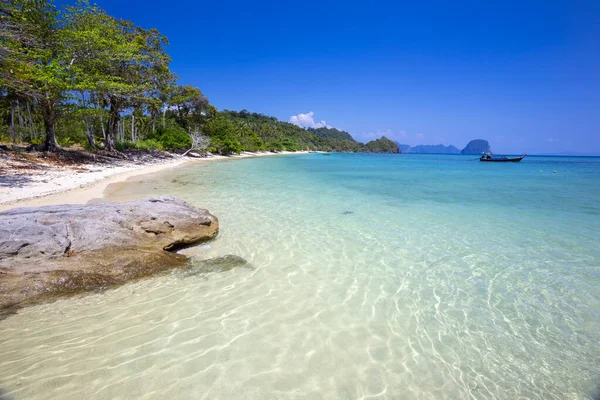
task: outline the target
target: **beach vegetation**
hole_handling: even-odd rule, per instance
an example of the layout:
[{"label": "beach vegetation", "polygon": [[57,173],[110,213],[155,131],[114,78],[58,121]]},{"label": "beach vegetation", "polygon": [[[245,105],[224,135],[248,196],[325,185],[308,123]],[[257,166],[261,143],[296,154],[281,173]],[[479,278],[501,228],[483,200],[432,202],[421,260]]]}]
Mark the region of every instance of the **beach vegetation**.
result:
[{"label": "beach vegetation", "polygon": [[98,6],[82,0],[73,5],[58,6],[51,0],[13,0],[0,3],[0,133],[4,141],[34,143],[39,150],[58,151],[61,146],[77,145],[87,149],[114,152],[129,150],[190,150],[194,145],[194,135],[202,134],[203,150],[224,154],[234,154],[242,152],[318,150],[348,152],[395,152],[388,141],[365,144],[358,142],[347,132],[330,127],[305,129],[274,117],[248,111],[217,110],[199,88],[179,83],[170,68],[170,58],[166,51],[169,40],[157,30],[140,27],[133,22],[111,16]]},{"label": "beach vegetation", "polygon": [[137,150],[148,151],[164,150],[164,147],[161,142],[153,139],[140,140],[142,141],[133,142],[129,141],[119,142],[116,143],[116,149],[119,151]]},{"label": "beach vegetation", "polygon": [[215,152],[224,155],[239,154],[244,150],[240,142],[236,140],[229,138],[225,138],[221,139],[217,138],[213,138],[211,141],[211,149]]},{"label": "beach vegetation", "polygon": [[147,136],[148,139],[153,140],[161,144],[164,149],[189,149],[192,143],[191,137],[185,129],[173,121],[171,121],[164,127],[158,127],[154,132],[150,132]]}]

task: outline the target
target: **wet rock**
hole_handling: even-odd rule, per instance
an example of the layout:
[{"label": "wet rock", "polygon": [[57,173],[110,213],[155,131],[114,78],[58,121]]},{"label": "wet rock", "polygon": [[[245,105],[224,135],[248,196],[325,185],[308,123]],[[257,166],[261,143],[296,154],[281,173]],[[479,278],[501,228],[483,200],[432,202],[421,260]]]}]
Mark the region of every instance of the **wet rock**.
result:
[{"label": "wet rock", "polygon": [[354,211],[345,211],[341,214],[345,215],[349,215],[354,214]]},{"label": "wet rock", "polygon": [[66,205],[30,208],[19,208],[0,213],[0,308],[39,298],[104,288],[172,268],[186,266],[188,258],[172,251],[211,239],[218,233],[218,220],[206,210],[193,207],[179,199],[165,196],[136,201],[120,203],[103,203],[87,205]]},{"label": "wet rock", "polygon": [[244,259],[235,255],[227,255],[205,260],[192,260],[189,268],[184,271],[182,275],[186,277],[206,274],[211,273],[217,273],[229,271],[235,268],[240,268],[255,269]]}]

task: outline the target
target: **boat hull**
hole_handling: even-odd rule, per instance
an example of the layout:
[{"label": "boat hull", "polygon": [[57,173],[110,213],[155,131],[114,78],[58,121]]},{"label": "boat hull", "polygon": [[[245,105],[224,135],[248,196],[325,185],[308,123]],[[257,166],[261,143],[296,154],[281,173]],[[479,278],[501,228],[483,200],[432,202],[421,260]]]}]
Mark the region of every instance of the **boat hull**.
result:
[{"label": "boat hull", "polygon": [[520,162],[524,157],[509,158],[501,159],[496,159],[490,158],[492,159],[483,158],[483,157],[479,159],[482,162]]}]

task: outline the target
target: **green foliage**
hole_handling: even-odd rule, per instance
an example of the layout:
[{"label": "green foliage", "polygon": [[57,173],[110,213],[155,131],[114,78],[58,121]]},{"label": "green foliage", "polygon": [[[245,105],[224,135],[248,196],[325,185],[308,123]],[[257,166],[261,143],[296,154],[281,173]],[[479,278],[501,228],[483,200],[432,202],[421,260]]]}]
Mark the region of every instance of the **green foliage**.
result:
[{"label": "green foliage", "polygon": [[255,152],[264,150],[265,146],[260,139],[254,132],[250,131],[249,134],[242,137],[241,145],[245,151]]},{"label": "green foliage", "polygon": [[42,137],[37,137],[29,140],[29,143],[36,146],[41,144],[45,141],[44,140]]},{"label": "green foliage", "polygon": [[58,138],[58,142],[61,146],[66,147],[73,145],[76,142],[70,137],[61,137],[63,138]]},{"label": "green foliage", "polygon": [[178,86],[169,91],[168,103],[170,104],[170,109],[167,114],[173,117],[179,125],[188,131],[198,130],[207,120],[212,112],[207,98],[203,95],[199,89],[192,86],[187,85],[185,86]]},{"label": "green foliage", "polygon": [[155,141],[161,144],[164,149],[188,149],[191,145],[191,138],[185,129],[174,123],[171,122],[164,127],[159,127],[154,133],[150,133],[147,138]]},{"label": "green foliage", "polygon": [[211,146],[219,153],[224,155],[237,154],[241,153],[243,151],[243,147],[239,141],[230,139],[231,138],[219,139],[215,138],[211,140]]},{"label": "green foliage", "polygon": [[56,134],[58,142],[61,146],[68,146],[72,145],[76,143],[83,144],[86,142],[85,129],[81,121],[77,119],[66,118],[62,118],[57,122],[56,127]]},{"label": "green foliage", "polygon": [[293,151],[314,149],[318,150],[356,152],[361,150],[363,145],[357,142],[346,132],[332,128],[304,129],[290,123],[277,120],[276,118],[256,113],[251,113],[246,110],[238,111],[225,110],[220,112],[207,124],[211,128],[206,131],[211,137],[215,135],[219,137],[224,136],[230,137],[240,141],[245,150],[252,151],[260,150],[275,151],[280,151],[284,150]]},{"label": "green foliage", "polygon": [[384,136],[382,138],[371,141],[364,145],[366,152],[379,153],[399,153],[399,148],[397,144]]},{"label": "green foliage", "polygon": [[284,150],[296,152],[294,151],[298,151],[300,148],[300,144],[295,141],[291,138],[284,138],[283,142],[281,144]]},{"label": "green foliage", "polygon": [[282,151],[285,149],[282,143],[276,140],[271,140],[273,141],[270,141],[265,144],[265,148],[269,151],[273,151],[271,152],[278,151]]},{"label": "green foliage", "polygon": [[226,155],[235,153],[238,154],[244,150],[240,140],[245,141],[247,138],[251,143],[253,142],[252,148],[255,148],[257,143],[252,137],[249,131],[240,131],[234,122],[221,116],[218,115],[206,123],[205,131],[211,139],[211,149],[215,152]]},{"label": "green foliage", "polygon": [[135,142],[127,141],[120,143],[115,144],[116,149],[120,151],[133,150],[144,150],[148,151],[163,150],[164,148],[162,144],[156,140],[150,139]]},{"label": "green foliage", "polygon": [[[93,150],[101,139],[106,149],[189,149],[193,143],[188,132],[202,133],[210,137],[210,150],[224,154],[232,154],[244,151],[321,150],[347,152],[393,152],[397,150],[386,137],[364,145],[355,141],[348,132],[332,128],[305,129],[273,117],[247,111],[217,111],[197,87],[177,85],[169,68],[170,58],[166,53],[167,39],[155,29],[144,29],[129,21],[115,18],[86,0],[78,0],[76,5],[56,7],[52,0],[11,0],[0,4],[0,119],[5,121],[0,133],[15,141],[26,139],[38,142],[44,134],[47,150],[52,150],[58,145],[83,144]],[[15,103],[17,107],[18,123],[14,122]]]},{"label": "green foliage", "polygon": [[324,127],[322,128],[310,128],[309,130],[317,136],[324,138],[337,139],[343,140],[354,141],[353,137],[347,132],[339,130],[335,128],[328,128]]},{"label": "green foliage", "polygon": [[355,141],[349,133],[333,128],[304,129],[290,123],[277,120],[276,118],[256,113],[251,113],[245,110],[239,111],[240,112],[226,110],[217,113],[205,124],[203,129],[212,139],[211,147],[212,151],[222,152],[222,142],[227,139],[239,142],[243,150],[250,151],[264,150],[269,151],[282,151],[317,150],[347,152],[397,152],[397,145],[393,142],[386,138],[379,139],[366,145]]}]

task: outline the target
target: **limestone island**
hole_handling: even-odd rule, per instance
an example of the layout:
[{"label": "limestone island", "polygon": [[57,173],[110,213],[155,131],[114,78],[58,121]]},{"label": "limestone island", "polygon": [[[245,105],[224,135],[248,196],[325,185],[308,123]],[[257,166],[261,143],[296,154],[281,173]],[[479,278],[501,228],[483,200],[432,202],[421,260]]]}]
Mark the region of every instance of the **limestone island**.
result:
[{"label": "limestone island", "polygon": [[480,155],[491,151],[490,145],[487,140],[480,139],[476,139],[470,141],[464,149],[459,153],[465,155]]}]

